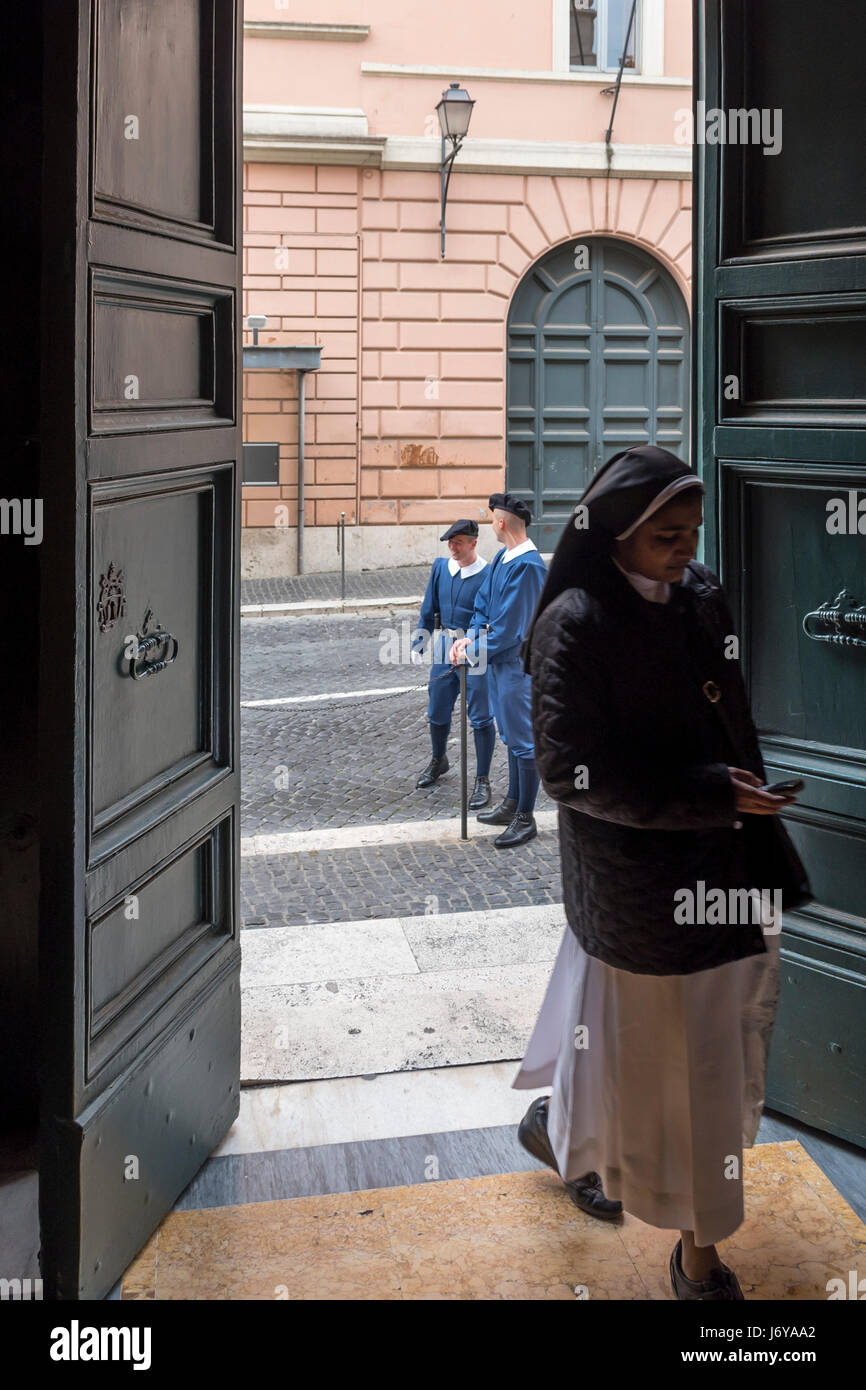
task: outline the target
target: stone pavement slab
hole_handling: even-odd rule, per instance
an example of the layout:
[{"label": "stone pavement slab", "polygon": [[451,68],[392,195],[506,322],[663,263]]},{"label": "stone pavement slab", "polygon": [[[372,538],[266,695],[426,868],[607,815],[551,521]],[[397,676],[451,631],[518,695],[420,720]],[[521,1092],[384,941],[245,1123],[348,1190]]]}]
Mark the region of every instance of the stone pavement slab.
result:
[{"label": "stone pavement slab", "polygon": [[420,972],[416,974],[245,989],[244,993],[240,1076],[243,1082],[308,1079],[397,1071],[522,1057],[549,979],[552,961],[538,963]]},{"label": "stone pavement slab", "polygon": [[362,921],[244,933],[242,940],[242,1078],[245,1082],[318,1079],[521,1057],[565,929],[563,908],[556,906],[454,914],[432,914],[374,922]]}]

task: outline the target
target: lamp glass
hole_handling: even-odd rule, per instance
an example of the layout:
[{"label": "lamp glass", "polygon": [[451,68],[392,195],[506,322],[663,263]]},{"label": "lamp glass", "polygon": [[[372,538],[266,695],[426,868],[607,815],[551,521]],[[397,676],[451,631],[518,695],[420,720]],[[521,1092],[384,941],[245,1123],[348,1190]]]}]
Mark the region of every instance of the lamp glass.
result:
[{"label": "lamp glass", "polygon": [[466,91],[460,87],[458,83],[452,83],[436,107],[439,118],[442,135],[452,139],[462,139],[467,134],[474,102]]}]

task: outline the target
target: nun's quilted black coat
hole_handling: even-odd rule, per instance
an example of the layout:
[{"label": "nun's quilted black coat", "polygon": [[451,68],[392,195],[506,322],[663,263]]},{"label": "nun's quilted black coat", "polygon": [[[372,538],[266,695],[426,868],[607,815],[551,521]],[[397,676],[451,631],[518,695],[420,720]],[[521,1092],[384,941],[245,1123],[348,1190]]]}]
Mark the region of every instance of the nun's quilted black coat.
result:
[{"label": "nun's quilted black coat", "polygon": [[[692,561],[667,604],[654,604],[641,597],[606,556],[583,571],[582,587],[566,589],[539,615],[529,648],[536,761],[546,792],[559,803],[564,903],[568,922],[586,952],[617,968],[650,975],[686,974],[766,951],[761,925],[686,925],[674,920],[678,889],[729,888],[788,889],[789,885],[749,881],[748,842],[770,818],[737,815],[728,765],[743,767],[766,779],[738,661],[724,655],[734,625],[717,578],[704,566]],[[701,689],[707,679],[721,687],[730,735]]]}]

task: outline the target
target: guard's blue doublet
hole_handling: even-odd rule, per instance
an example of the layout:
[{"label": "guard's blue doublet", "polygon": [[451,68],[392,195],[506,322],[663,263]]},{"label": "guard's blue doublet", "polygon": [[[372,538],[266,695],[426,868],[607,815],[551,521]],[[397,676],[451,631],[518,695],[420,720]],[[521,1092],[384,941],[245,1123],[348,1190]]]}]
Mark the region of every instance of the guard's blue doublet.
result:
[{"label": "guard's blue doublet", "polygon": [[500,736],[513,754],[520,758],[533,758],[534,752],[531,718],[530,677],[521,669],[520,646],[526,636],[547,575],[546,566],[534,544],[527,540],[511,550],[501,549],[485,572],[486,577],[478,592],[470,625],[476,634],[466,654],[469,662],[476,663],[485,644],[491,702]]},{"label": "guard's blue doublet", "polygon": [[[438,557],[434,562],[422,605],[418,628],[413,644],[415,650],[420,649],[422,631],[433,635],[436,628],[457,630],[464,635],[470,629],[476,598],[490,567],[483,560],[465,568],[474,571],[467,578],[459,566],[452,575],[447,557]],[[449,660],[451,642],[447,641],[433,654],[446,659],[431,665],[427,717],[431,724],[449,725],[460,687],[459,671]],[[469,670],[467,674],[467,707],[470,723],[474,729],[480,729],[492,723],[486,673]]]}]

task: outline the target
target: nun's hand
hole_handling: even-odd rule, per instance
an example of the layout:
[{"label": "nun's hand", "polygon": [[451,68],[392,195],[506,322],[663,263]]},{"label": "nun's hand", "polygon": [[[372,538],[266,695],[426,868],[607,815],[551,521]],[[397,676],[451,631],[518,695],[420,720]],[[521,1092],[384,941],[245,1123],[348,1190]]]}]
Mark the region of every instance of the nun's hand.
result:
[{"label": "nun's hand", "polygon": [[772,794],[761,790],[762,784],[759,778],[749,771],[729,766],[729,772],[735,791],[735,807],[738,812],[762,815],[776,814],[781,808],[793,803],[797,798],[790,796]]}]

